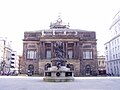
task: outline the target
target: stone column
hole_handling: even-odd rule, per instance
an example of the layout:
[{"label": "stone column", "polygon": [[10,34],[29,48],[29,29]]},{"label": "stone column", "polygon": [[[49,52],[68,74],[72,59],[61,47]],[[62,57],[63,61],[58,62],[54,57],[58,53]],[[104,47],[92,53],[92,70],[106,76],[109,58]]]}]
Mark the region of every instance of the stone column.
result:
[{"label": "stone column", "polygon": [[79,59],[79,55],[80,51],[79,53],[80,50],[79,49],[78,42],[75,42],[74,45],[74,50],[75,54],[74,52],[75,57],[74,55],[75,59]]},{"label": "stone column", "polygon": [[25,41],[23,44],[23,57],[22,66],[21,64],[22,68],[21,73],[24,73],[25,75],[27,68],[27,64],[26,66],[27,58],[27,43]]},{"label": "stone column", "polygon": [[37,47],[36,54],[36,58],[39,62],[40,56],[40,43],[37,43]]},{"label": "stone column", "polygon": [[51,42],[51,58],[54,58],[54,42]]},{"label": "stone column", "polygon": [[82,42],[79,42],[79,57],[78,55],[80,62],[80,75],[81,77],[84,73],[84,69],[83,56],[83,51],[82,46]]},{"label": "stone column", "polygon": [[27,43],[24,43],[23,48],[23,59],[26,60],[27,58]]},{"label": "stone column", "polygon": [[68,42],[65,42],[65,56],[68,60],[68,49],[67,51],[68,46]]},{"label": "stone column", "polygon": [[64,56],[65,59],[66,57],[66,42],[64,40],[63,44]]},{"label": "stone column", "polygon": [[41,51],[40,49],[41,55],[41,59],[44,59],[45,57],[45,42],[41,42]]},{"label": "stone column", "polygon": [[72,47],[74,47],[73,52],[73,58],[76,59],[76,42],[74,42],[74,46]]}]

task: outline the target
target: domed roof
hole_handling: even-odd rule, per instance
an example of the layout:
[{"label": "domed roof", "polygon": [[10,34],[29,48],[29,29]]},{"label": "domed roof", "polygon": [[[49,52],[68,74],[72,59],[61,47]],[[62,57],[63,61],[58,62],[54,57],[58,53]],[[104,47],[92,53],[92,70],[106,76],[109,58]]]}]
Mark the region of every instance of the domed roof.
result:
[{"label": "domed roof", "polygon": [[50,29],[56,29],[56,28],[58,29],[61,28],[59,29],[64,28],[68,29],[69,28],[69,24],[70,23],[66,24],[63,23],[61,18],[59,16],[55,23],[52,23],[51,21],[50,25]]}]

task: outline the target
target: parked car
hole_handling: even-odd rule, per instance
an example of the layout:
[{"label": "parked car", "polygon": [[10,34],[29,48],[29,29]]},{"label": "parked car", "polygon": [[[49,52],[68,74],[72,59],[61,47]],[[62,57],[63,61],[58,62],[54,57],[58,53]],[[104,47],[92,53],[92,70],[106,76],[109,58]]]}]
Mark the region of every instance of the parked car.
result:
[{"label": "parked car", "polygon": [[28,76],[32,76],[33,75],[31,71],[29,69],[27,73]]}]

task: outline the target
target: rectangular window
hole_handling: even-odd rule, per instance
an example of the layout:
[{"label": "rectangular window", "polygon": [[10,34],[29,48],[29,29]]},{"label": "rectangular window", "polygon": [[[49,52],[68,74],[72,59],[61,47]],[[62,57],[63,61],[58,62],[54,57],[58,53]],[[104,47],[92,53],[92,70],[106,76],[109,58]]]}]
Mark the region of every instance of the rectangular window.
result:
[{"label": "rectangular window", "polygon": [[15,56],[15,54],[10,54],[13,56]]},{"label": "rectangular window", "polygon": [[13,64],[15,63],[11,61],[11,64]]},{"label": "rectangular window", "polygon": [[119,39],[117,39],[117,43],[119,43]]},{"label": "rectangular window", "polygon": [[14,66],[10,66],[10,68],[16,68]]},{"label": "rectangular window", "polygon": [[36,50],[28,50],[27,53],[27,59],[36,59]]},{"label": "rectangular window", "polygon": [[51,50],[46,50],[46,58],[49,59],[51,58]]},{"label": "rectangular window", "polygon": [[106,55],[106,59],[108,60],[108,55]]},{"label": "rectangular window", "polygon": [[45,47],[47,48],[51,48],[51,43],[45,43]]},{"label": "rectangular window", "polygon": [[116,53],[116,58],[118,58],[117,55]]},{"label": "rectangular window", "polygon": [[113,55],[113,59],[115,59],[115,55]]},{"label": "rectangular window", "polygon": [[72,50],[68,50],[68,58],[71,59],[73,58],[73,51]]},{"label": "rectangular window", "polygon": [[120,60],[120,53],[118,53],[118,57]]},{"label": "rectangular window", "polygon": [[11,60],[15,60],[15,58],[11,58]]},{"label": "rectangular window", "polygon": [[99,60],[99,64],[100,66],[100,62]]},{"label": "rectangular window", "polygon": [[104,61],[102,61],[103,66],[104,65]]},{"label": "rectangular window", "polygon": [[93,59],[92,51],[84,51],[83,54],[83,59]]}]

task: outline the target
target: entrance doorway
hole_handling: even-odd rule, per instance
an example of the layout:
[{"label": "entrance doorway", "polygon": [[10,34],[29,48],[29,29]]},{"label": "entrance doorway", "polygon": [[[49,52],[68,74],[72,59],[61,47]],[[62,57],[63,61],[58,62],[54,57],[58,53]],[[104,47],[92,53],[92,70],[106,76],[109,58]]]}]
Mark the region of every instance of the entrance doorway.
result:
[{"label": "entrance doorway", "polygon": [[85,75],[91,75],[91,66],[90,65],[86,65],[85,70]]}]

